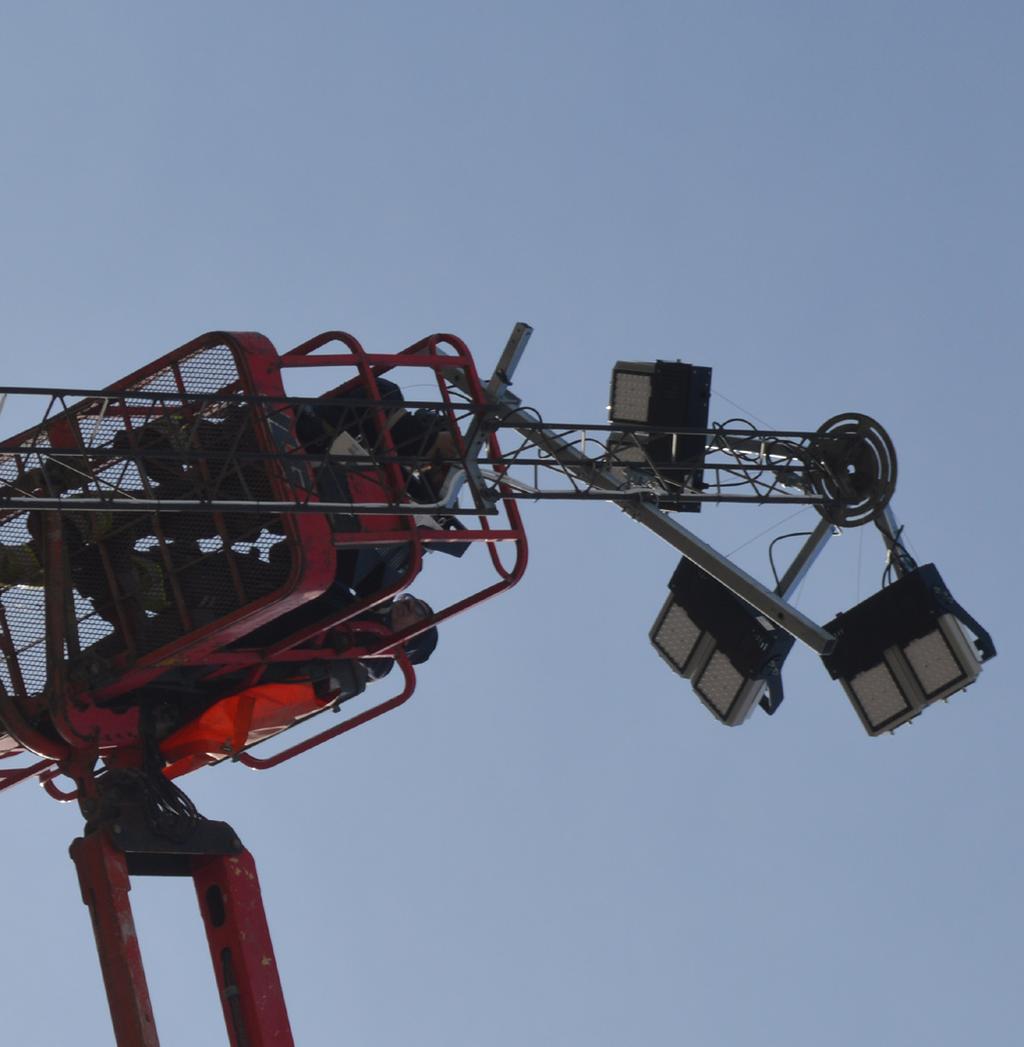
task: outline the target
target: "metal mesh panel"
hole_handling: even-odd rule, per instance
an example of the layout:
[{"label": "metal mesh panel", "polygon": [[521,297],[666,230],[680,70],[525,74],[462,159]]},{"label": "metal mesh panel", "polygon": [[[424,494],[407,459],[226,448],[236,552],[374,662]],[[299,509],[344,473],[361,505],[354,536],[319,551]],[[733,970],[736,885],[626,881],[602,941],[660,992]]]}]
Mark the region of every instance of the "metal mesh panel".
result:
[{"label": "metal mesh panel", "polygon": [[178,362],[178,369],[184,388],[191,392],[227,392],[231,386],[238,381],[238,374],[233,352],[227,346],[218,345],[201,348]]},{"label": "metal mesh panel", "polygon": [[4,686],[14,693],[20,693],[23,686],[26,694],[35,694],[41,691],[46,678],[45,623],[42,588],[17,586],[4,588],[0,593],[0,601],[3,605],[3,617],[5,637],[3,662],[0,673]]}]

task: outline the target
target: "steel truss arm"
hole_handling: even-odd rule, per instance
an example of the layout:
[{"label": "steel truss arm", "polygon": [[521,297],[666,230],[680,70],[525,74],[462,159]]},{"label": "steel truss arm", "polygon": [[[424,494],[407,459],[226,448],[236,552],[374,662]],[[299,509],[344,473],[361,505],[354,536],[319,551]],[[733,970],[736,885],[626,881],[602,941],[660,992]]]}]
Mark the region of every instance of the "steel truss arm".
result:
[{"label": "steel truss arm", "polygon": [[[53,510],[71,505],[78,511],[271,513],[332,512],[408,515],[444,512],[451,515],[493,515],[495,503],[503,498],[547,500],[632,500],[673,509],[687,503],[824,504],[821,477],[829,472],[822,433],[713,428],[698,430],[630,425],[547,424],[530,415],[508,391],[508,381],[528,339],[529,328],[519,324],[487,389],[494,404],[407,401],[406,408],[451,412],[452,424],[465,430],[458,452],[430,459],[463,478],[434,501],[412,501],[401,491],[377,503],[318,500],[304,467],[375,470],[397,467],[412,475],[428,464],[420,454],[390,454],[366,446],[352,453],[305,454],[298,446],[260,450],[248,445],[208,446],[225,411],[237,418],[251,411],[274,417],[317,402],[367,412],[374,404],[361,396],[330,399],[167,393],[9,388],[6,393],[48,396],[43,422],[21,439],[0,446],[0,508]],[[707,452],[691,464],[703,478],[686,486],[665,477],[644,447],[648,437],[702,437]],[[529,435],[537,430],[558,438],[558,447],[574,446],[613,482],[610,487],[592,482]],[[290,476],[297,498],[287,501],[269,499],[249,489],[253,471],[272,467]],[[541,453],[528,458],[524,446],[507,454],[490,454],[484,440],[489,433],[514,431]],[[202,485],[188,496],[148,479],[176,471],[180,477],[204,475]],[[49,432],[67,415],[75,417],[70,443],[54,447]],[[452,491],[468,491],[472,505],[461,506]],[[136,435],[158,432],[156,447]],[[81,404],[68,406],[71,396],[86,396]],[[601,449],[595,458],[586,453],[591,445]]]},{"label": "steel truss arm", "polygon": [[[810,619],[659,509],[618,495],[621,488],[621,482],[554,432],[536,426],[535,419],[510,404],[504,416],[506,423],[515,427],[529,440],[590,486],[601,489],[628,515],[660,537],[775,623],[819,653],[828,651],[835,639]],[[526,423],[519,429],[519,421]]]},{"label": "steel truss arm", "polygon": [[[751,450],[732,438],[741,435],[747,443],[750,431],[700,430],[658,430],[636,426],[597,426],[545,425],[518,413],[514,416],[504,413],[498,431],[513,428],[540,452],[529,458],[521,449],[498,460],[477,459],[477,466],[502,466],[503,472],[485,474],[494,485],[492,497],[510,497],[565,500],[609,500],[610,492],[618,499],[631,499],[677,510],[680,505],[710,503],[787,504],[825,506],[827,500],[816,484],[815,433],[758,433],[759,441]],[[688,470],[700,474],[700,481],[685,486],[668,476],[647,450],[643,441],[650,435],[686,438],[703,437],[708,451],[698,459],[673,461],[672,471]],[[593,482],[529,435],[540,430],[560,441],[559,447],[574,446],[614,483],[612,489]],[[781,443],[779,437],[798,437],[800,442]],[[601,450],[595,457],[586,452],[591,446]]]},{"label": "steel truss arm", "polygon": [[[383,492],[380,502],[319,501],[309,467],[389,470],[415,475],[429,464],[420,458],[381,454],[378,448],[357,447],[352,454],[308,454],[293,442],[274,448],[195,446],[200,422],[189,431],[180,418],[198,415],[211,398],[177,394],[49,389],[50,410],[77,411],[73,446],[53,447],[47,435],[53,420],[36,427],[34,444],[0,447],[0,509],[60,509],[143,512],[306,513],[394,514],[427,518],[493,515],[500,500],[609,500],[704,569],[778,625],[817,651],[827,650],[832,636],[661,510],[690,502],[727,502],[812,504],[828,519],[848,489],[846,472],[861,470],[859,416],[845,416],[815,433],[737,429],[676,430],[674,436],[704,435],[701,461],[673,463],[685,482],[668,482],[644,450],[644,439],[672,432],[659,427],[631,425],[547,426],[507,389],[530,334],[528,325],[517,325],[485,392],[490,402],[448,403],[456,451],[431,461],[448,465],[447,479],[434,502],[412,501],[406,491]],[[291,478],[295,501],[261,498],[246,485],[246,464],[274,459]],[[190,497],[152,485],[146,475],[158,472],[161,457],[180,470],[202,469],[204,477],[228,477],[226,489],[211,481]],[[244,396],[217,396],[218,410],[237,418],[242,411],[258,410],[268,417],[292,412],[311,398]],[[525,443],[518,450],[499,455],[486,439],[493,432],[515,430]],[[91,439],[114,417],[130,436],[119,441]],[[143,447],[135,433],[160,424],[157,447]],[[375,409],[365,398],[339,398],[339,404]],[[455,372],[450,384],[471,396],[466,378]],[[203,437],[218,429],[215,413],[205,415]],[[66,403],[69,395],[90,395],[86,408]],[[444,404],[406,402],[405,407],[439,410]],[[593,457],[586,450],[596,442],[600,452]],[[533,447],[538,454],[527,459],[524,448]]]},{"label": "steel truss arm", "polygon": [[[523,437],[588,487],[598,490],[635,520],[656,534],[754,607],[770,620],[819,653],[827,651],[834,642],[833,637],[814,622],[659,509],[632,498],[623,490],[622,480],[611,474],[598,462],[582,452],[556,432],[539,424],[535,417],[522,409],[517,398],[505,390],[491,399],[504,425],[517,429]],[[505,368],[500,377],[501,389],[511,383],[509,369]]]}]

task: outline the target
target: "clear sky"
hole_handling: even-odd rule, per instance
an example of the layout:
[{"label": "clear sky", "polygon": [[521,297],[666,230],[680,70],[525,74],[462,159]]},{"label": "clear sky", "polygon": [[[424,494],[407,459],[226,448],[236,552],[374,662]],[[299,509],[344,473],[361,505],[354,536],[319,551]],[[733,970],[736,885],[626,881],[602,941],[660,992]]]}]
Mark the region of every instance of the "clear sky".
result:
[{"label": "clear sky", "polygon": [[[901,462],[895,505],[920,562],[935,561],[958,598],[991,629],[1001,654],[972,689],[890,737],[868,739],[840,690],[806,648],[789,657],[784,709],[734,730],[718,725],[647,644],[676,556],[608,506],[525,506],[532,565],[515,591],[450,624],[411,704],[305,758],[263,775],[221,766],[186,781],[203,813],[230,821],[257,858],[297,1043],[304,1045],[659,1045],[821,1047],[1001,1047],[1019,1042],[1022,708],[1015,671],[1021,635],[1020,483],[1005,464],[1018,442],[1021,337],[1024,7],[1012,2],[430,3],[7,3],[0,18],[0,284],[4,384],[105,385],[207,329],[261,330],[283,350],[323,329],[342,327],[384,352],[438,329],[463,335],[486,374],[517,319],[537,328],[514,388],[548,417],[601,422],[615,360],[677,358],[714,367],[713,418],[751,413],[780,428],[813,428],[838,411],[865,411],[889,428]],[[66,851],[81,818],[28,784],[4,795],[2,1040],[20,1047],[109,1043],[110,1028],[87,916]],[[167,1045],[225,1043],[199,920],[186,881],[138,881],[133,894],[162,1039]],[[833,542],[800,593],[800,608],[823,622],[876,589],[884,566],[878,535],[853,531]],[[685,521],[766,580],[768,527],[813,526],[811,511],[787,524],[767,509],[722,506]],[[458,562],[429,563],[421,592],[438,599],[461,584]]]}]

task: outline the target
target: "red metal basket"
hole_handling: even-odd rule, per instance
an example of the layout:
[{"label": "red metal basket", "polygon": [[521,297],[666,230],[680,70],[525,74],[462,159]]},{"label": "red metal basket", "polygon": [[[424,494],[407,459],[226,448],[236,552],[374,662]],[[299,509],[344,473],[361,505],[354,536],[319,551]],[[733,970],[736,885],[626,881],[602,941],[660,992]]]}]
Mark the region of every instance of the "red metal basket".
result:
[{"label": "red metal basket", "polygon": [[[457,502],[421,506],[412,481],[420,474],[391,437],[392,378],[412,374],[438,389],[431,410],[455,455],[466,453],[470,433],[487,401],[466,344],[452,335],[432,335],[397,354],[370,355],[345,332],[327,332],[281,356],[261,335],[214,333],[196,339],[104,390],[68,406],[64,395],[55,392],[43,423],[0,444],[0,482],[34,486],[41,507],[0,514],[0,544],[25,550],[39,560],[39,584],[0,585],[0,716],[15,742],[0,743],[0,760],[28,750],[59,763],[82,751],[108,755],[140,744],[140,697],[184,671],[193,682],[243,673],[248,686],[258,682],[271,664],[340,657],[326,641],[352,634],[344,657],[400,657],[404,644],[431,627],[516,583],[526,567],[526,539],[515,503],[507,500],[499,527],[493,506],[480,505],[475,525],[452,525]],[[399,633],[360,627],[361,616],[409,586],[419,573],[428,549],[484,542],[498,579]],[[359,404],[365,458],[347,464],[349,512],[319,511],[327,459],[299,443],[296,414],[337,409]],[[403,568],[379,588],[292,627],[266,630],[332,587],[341,551],[402,549]],[[330,367],[331,392],[315,399],[289,396],[281,380],[286,371]],[[33,774],[52,777],[53,764],[0,772],[0,789]],[[394,698],[352,718],[360,723],[399,703]],[[514,560],[507,568],[497,550],[500,542],[513,544]],[[403,702],[416,683],[404,666]],[[501,454],[493,434],[484,443],[494,458]],[[345,351],[318,354],[326,345]]]}]

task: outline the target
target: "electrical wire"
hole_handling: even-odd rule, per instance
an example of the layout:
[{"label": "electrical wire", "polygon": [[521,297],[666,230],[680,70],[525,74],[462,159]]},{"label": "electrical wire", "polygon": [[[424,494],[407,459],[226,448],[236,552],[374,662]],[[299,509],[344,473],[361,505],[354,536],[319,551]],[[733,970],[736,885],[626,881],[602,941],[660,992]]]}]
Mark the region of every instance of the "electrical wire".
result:
[{"label": "electrical wire", "polygon": [[726,558],[730,558],[736,553],[785,524],[810,508],[809,506],[804,505],[794,512],[780,521],[770,526],[752,537],[726,554]]},{"label": "electrical wire", "polygon": [[727,402],[732,406],[742,411],[763,424],[768,429],[773,428],[771,424],[765,420],[760,418],[755,414],[726,396],[716,389],[712,389],[712,394]]},{"label": "electrical wire", "polygon": [[805,532],[793,532],[778,536],[769,544],[768,553],[769,562],[776,587],[780,584],[780,579],[775,566],[773,556],[773,550],[775,545],[779,542],[785,539],[795,537],[807,537],[814,533],[812,530]]},{"label": "electrical wire", "polygon": [[886,566],[883,572],[881,584],[882,588],[889,586],[894,580],[895,564],[897,559],[901,559],[916,568],[916,561],[901,540],[905,525],[900,525],[891,541],[887,542],[888,552]]}]

